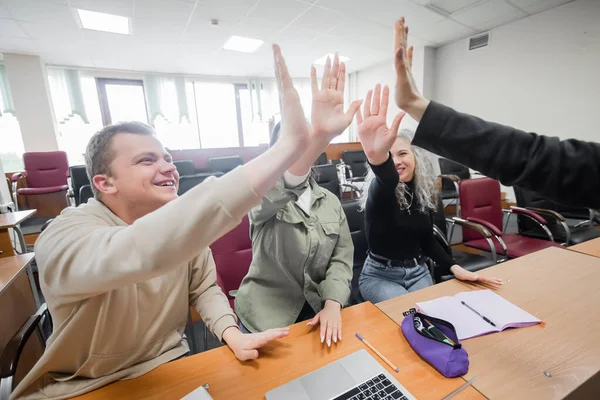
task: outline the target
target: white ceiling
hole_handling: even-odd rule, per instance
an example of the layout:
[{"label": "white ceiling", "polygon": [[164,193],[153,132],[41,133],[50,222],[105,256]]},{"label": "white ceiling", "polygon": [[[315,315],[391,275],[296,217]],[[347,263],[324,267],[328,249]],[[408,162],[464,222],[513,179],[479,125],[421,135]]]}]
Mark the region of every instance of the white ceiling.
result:
[{"label": "white ceiling", "polygon": [[[391,58],[392,28],[395,20],[404,14],[410,27],[410,38],[414,45],[439,46],[557,6],[573,0],[0,0],[0,52],[39,54],[47,64],[126,70],[233,76],[273,76],[270,43],[280,43],[293,76],[307,76],[312,62],[326,53],[337,51],[350,58],[348,65],[349,72],[359,70]],[[75,8],[127,16],[132,19],[132,36],[126,36],[81,29]],[[260,39],[266,42],[256,53],[246,54],[222,50],[225,40],[232,34]],[[214,18],[219,19],[219,27],[212,27],[209,21]]]}]

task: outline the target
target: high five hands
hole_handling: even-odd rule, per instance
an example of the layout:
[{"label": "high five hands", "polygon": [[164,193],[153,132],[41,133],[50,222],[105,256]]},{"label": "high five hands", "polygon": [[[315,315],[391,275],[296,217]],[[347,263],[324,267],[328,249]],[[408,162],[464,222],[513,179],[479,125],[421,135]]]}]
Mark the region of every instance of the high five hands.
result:
[{"label": "high five hands", "polygon": [[417,121],[420,121],[430,101],[421,96],[412,74],[412,70],[413,46],[408,47],[407,42],[409,28],[405,24],[405,20],[403,16],[396,22],[394,32],[394,64],[396,72],[395,100],[398,107],[407,112],[413,118]]},{"label": "high five hands", "polygon": [[355,114],[359,110],[362,100],[358,100],[351,103],[348,110],[344,113],[344,95],[346,76],[346,67],[344,63],[339,61],[338,53],[336,53],[332,64],[330,58],[327,58],[321,82],[321,87],[318,86],[316,69],[314,64],[311,69],[312,109],[311,116],[312,132],[315,137],[321,138],[328,143],[336,136],[340,134],[351,124]]},{"label": "high five hands", "polygon": [[389,89],[387,85],[383,88],[383,93],[381,93],[381,85],[377,84],[374,91],[370,90],[367,94],[364,106],[364,119],[360,109],[357,114],[358,135],[364,151],[369,161],[373,165],[382,165],[388,158],[389,152],[396,138],[399,127],[405,113],[401,111],[394,119],[390,128],[388,128],[386,120],[389,101]]}]

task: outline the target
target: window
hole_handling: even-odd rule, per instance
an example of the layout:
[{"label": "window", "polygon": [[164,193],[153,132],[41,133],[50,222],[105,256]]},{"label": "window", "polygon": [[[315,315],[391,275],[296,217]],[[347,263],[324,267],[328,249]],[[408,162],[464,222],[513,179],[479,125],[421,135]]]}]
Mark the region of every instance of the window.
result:
[{"label": "window", "polygon": [[246,84],[246,87],[238,88],[238,91],[240,110],[243,132],[243,143],[245,147],[254,146],[258,146],[262,144],[268,144],[270,135],[268,122],[261,121],[257,114],[253,119],[253,109],[250,96],[250,92]]},{"label": "window", "polygon": [[0,144],[1,142],[0,157],[4,172],[13,172],[22,171],[24,167],[22,156],[24,152],[24,147],[19,124],[16,117],[11,113],[2,113],[0,116]]},{"label": "window", "polygon": [[[58,134],[57,138],[59,149],[66,152],[70,165],[81,165],[85,163],[84,155],[87,144],[92,135],[103,127],[96,83],[93,77],[79,75],[78,71],[74,70],[69,71],[56,68],[48,68],[48,79],[54,111],[58,124]],[[73,94],[79,92],[74,96]]]},{"label": "window", "polygon": [[216,83],[194,82],[194,91],[198,124],[200,137],[200,143],[202,148],[213,148],[236,147],[241,146],[239,120],[241,119],[238,101],[236,99],[236,86],[232,84]]},{"label": "window", "polygon": [[[67,152],[71,165],[83,164],[85,148],[91,136],[105,125],[126,120],[138,120],[149,123],[155,127],[157,137],[167,149],[246,147],[268,144],[272,124],[280,120],[279,102],[276,83],[273,79],[251,80],[247,83],[191,82],[184,77],[149,74],[140,79],[116,79],[99,77],[73,69],[65,69],[48,67],[48,76],[54,109],[59,128],[58,137],[59,148]],[[4,140],[0,157],[11,161],[5,161],[5,169],[13,168],[14,163],[21,165],[22,146],[18,123],[9,113],[0,118],[0,137],[4,138],[7,132],[17,131],[9,141]],[[310,119],[312,96],[309,79],[293,80],[294,86],[298,91],[306,117]],[[339,142],[348,141],[348,130],[333,140]],[[5,148],[11,148],[10,155],[5,154]]]},{"label": "window", "polygon": [[124,121],[140,121],[148,123],[143,80],[108,79],[104,78],[96,78],[102,118],[104,125],[108,125],[115,122]]},{"label": "window", "polygon": [[165,147],[171,149],[191,149],[200,147],[195,111],[193,105],[194,97],[192,84],[188,82],[182,77],[167,77],[154,75],[145,77],[144,82],[150,122],[155,128],[158,138]]},{"label": "window", "polygon": [[23,171],[24,167],[22,157],[24,150],[23,142],[19,124],[15,114],[12,98],[4,65],[0,65],[0,158],[5,172]]}]

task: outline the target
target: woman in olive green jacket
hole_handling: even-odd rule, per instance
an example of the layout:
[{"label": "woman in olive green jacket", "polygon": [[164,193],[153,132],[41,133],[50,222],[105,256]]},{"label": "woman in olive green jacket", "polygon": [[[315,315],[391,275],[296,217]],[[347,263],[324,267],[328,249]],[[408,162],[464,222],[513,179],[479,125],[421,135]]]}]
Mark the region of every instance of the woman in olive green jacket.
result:
[{"label": "woman in olive green jacket", "polygon": [[[334,194],[320,187],[310,175],[311,167],[333,138],[341,133],[348,127],[360,105],[361,101],[353,102],[347,112],[343,113],[343,95],[345,79],[345,67],[335,56],[333,66],[328,59],[320,90],[317,84],[314,66],[311,72],[313,95],[311,119],[312,131],[309,147],[298,162],[291,167],[277,184],[250,213],[250,232],[253,244],[253,262],[236,295],[235,310],[240,320],[241,329],[251,332],[263,331],[273,327],[281,327],[312,318],[308,325],[315,326],[320,323],[320,339],[330,345],[342,339],[341,309],[348,301],[352,276],[353,246],[346,218],[339,200]],[[279,124],[272,134],[271,145],[277,140]]]}]

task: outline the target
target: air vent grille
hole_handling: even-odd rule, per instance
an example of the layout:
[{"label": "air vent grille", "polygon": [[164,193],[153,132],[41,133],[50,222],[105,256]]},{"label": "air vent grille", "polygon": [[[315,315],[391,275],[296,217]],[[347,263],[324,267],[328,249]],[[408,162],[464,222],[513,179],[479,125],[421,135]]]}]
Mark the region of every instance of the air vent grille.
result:
[{"label": "air vent grille", "polygon": [[489,32],[487,32],[482,34],[469,38],[469,51],[489,46],[490,39],[490,35]]}]

